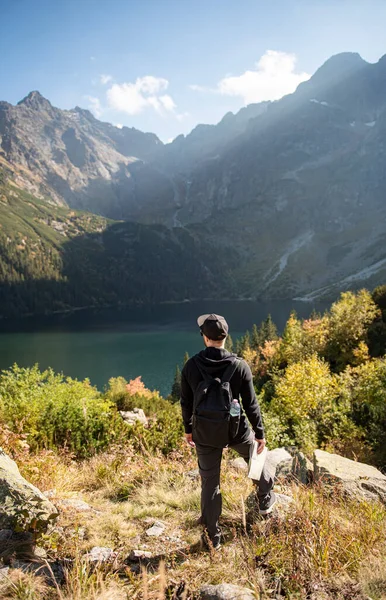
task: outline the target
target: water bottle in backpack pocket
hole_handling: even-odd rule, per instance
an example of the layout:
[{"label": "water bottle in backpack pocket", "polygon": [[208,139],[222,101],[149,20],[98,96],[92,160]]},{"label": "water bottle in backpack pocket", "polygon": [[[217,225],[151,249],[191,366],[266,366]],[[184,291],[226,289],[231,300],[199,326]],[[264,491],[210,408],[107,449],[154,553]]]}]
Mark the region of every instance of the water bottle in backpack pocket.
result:
[{"label": "water bottle in backpack pocket", "polygon": [[230,410],[230,423],[229,427],[230,433],[230,438],[232,439],[236,437],[239,428],[241,411],[240,403],[237,399],[233,399],[231,403]]}]

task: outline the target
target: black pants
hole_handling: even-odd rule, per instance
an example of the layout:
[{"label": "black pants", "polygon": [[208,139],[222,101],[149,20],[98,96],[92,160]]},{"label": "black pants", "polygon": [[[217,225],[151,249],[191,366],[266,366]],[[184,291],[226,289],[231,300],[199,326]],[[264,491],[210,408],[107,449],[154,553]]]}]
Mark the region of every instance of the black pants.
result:
[{"label": "black pants", "polygon": [[[215,543],[220,537],[220,530],[218,524],[218,520],[221,514],[222,508],[222,498],[220,490],[220,476],[222,453],[222,449],[196,445],[199,469],[201,480],[201,522],[205,527],[212,542]],[[265,466],[259,481],[252,481],[256,486],[257,496],[263,497],[271,493],[274,483],[274,478],[275,474],[272,470]],[[254,441],[254,436],[252,432],[247,441],[230,447],[232,447],[248,464]]]}]

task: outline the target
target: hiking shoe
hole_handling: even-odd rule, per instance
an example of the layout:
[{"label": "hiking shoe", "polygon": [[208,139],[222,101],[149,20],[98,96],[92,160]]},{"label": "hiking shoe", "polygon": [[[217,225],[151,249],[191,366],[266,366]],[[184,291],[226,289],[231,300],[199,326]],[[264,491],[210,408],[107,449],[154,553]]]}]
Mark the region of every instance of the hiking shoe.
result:
[{"label": "hiking shoe", "polygon": [[216,538],[213,540],[210,539],[206,533],[203,533],[200,540],[201,546],[204,549],[210,551],[212,550],[217,551],[221,548],[221,538],[220,536]]},{"label": "hiking shoe", "polygon": [[274,492],[270,492],[270,493],[264,496],[262,496],[258,497],[259,509],[259,514],[263,516],[270,514],[273,510],[273,509],[277,502],[277,500],[276,496]]}]

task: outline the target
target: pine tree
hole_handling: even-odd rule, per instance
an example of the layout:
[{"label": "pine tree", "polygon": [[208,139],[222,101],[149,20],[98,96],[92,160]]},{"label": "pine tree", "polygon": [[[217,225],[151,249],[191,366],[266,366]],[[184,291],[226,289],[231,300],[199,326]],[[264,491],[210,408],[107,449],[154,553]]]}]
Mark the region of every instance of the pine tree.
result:
[{"label": "pine tree", "polygon": [[278,335],[277,328],[275,324],[272,319],[271,315],[269,314],[263,325],[264,327],[264,341],[273,341],[278,339]]},{"label": "pine tree", "polygon": [[188,361],[190,357],[188,353],[189,352],[185,352],[183,362],[183,366],[185,366],[185,365]]},{"label": "pine tree", "polygon": [[261,329],[258,328],[256,324],[254,324],[252,328],[251,339],[251,349],[256,350],[258,350],[259,347],[262,342],[261,337]]},{"label": "pine tree", "polygon": [[179,401],[181,396],[181,371],[179,365],[176,365],[176,369],[173,383],[171,391],[171,396],[174,401]]},{"label": "pine tree", "polygon": [[228,335],[226,339],[225,345],[225,349],[230,352],[233,352],[233,341],[231,335]]}]

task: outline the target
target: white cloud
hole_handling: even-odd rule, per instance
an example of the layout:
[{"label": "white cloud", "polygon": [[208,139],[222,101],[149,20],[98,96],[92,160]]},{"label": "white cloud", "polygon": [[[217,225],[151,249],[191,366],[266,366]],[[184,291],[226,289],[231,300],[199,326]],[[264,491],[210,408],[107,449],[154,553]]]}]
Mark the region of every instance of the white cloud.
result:
[{"label": "white cloud", "polygon": [[114,126],[118,128],[118,129],[122,129],[123,128],[123,124],[119,123],[114,123]]},{"label": "white cloud", "polygon": [[254,70],[248,70],[238,76],[228,76],[224,78],[218,83],[217,91],[223,95],[238,96],[242,97],[245,104],[270,100],[276,100],[287,94],[294,92],[296,88],[300,83],[309,79],[310,75],[304,72],[296,72],[296,55],[270,50],[268,50],[259,60]]},{"label": "white cloud", "polygon": [[106,85],[112,81],[113,79],[114,78],[110,75],[102,74],[99,77],[100,82],[102,85]]},{"label": "white cloud", "polygon": [[107,91],[107,100],[110,108],[132,115],[138,114],[147,108],[152,108],[160,114],[173,113],[176,108],[176,104],[170,95],[161,93],[167,90],[169,84],[168,80],[151,76],[146,76],[141,78],[137,78],[134,83],[113,84]]},{"label": "white cloud", "polygon": [[100,118],[103,113],[103,108],[102,108],[100,100],[96,97],[90,96],[85,96],[85,98],[89,103],[88,107],[89,109],[93,114],[96,118]]}]

